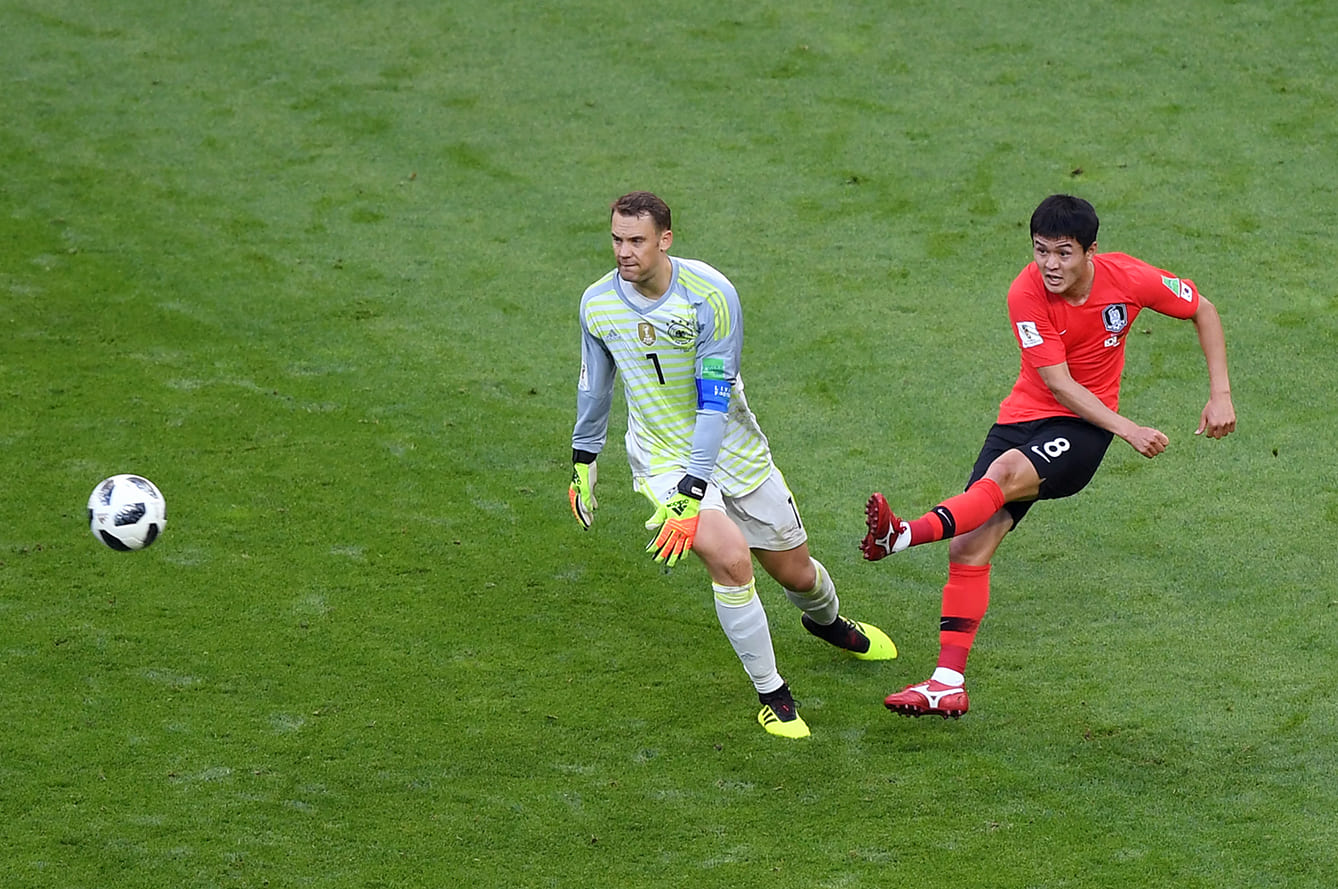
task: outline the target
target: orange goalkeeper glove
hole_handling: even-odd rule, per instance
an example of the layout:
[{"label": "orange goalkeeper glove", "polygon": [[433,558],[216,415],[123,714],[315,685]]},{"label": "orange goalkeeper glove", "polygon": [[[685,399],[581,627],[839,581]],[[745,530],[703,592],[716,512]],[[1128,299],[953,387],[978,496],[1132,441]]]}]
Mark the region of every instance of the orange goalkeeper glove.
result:
[{"label": "orange goalkeeper glove", "polygon": [[678,486],[678,492],[666,502],[659,505],[653,515],[645,524],[646,528],[652,530],[658,527],[660,532],[647,546],[646,551],[654,554],[654,559],[671,567],[690,550],[695,539],[701,501],[706,489],[706,481],[690,476],[684,476]]}]

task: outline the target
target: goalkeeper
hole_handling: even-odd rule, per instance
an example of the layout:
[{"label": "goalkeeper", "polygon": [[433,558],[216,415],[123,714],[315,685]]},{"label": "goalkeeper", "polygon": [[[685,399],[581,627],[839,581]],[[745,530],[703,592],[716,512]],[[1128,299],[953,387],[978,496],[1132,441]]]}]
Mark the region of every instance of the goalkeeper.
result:
[{"label": "goalkeeper", "polygon": [[632,192],[610,206],[612,244],[617,266],[588,288],[580,301],[581,357],[569,498],[574,517],[588,529],[595,515],[596,458],[606,442],[615,373],[622,374],[628,410],[626,446],[635,486],[651,502],[649,556],[671,567],[691,550],[702,561],[711,580],[717,619],[753,683],[762,706],[757,719],[769,733],[794,739],[810,734],[777,667],[767,617],[756,590],[751,556],[783,587],[789,600],[802,610],[801,622],[810,633],[867,661],[895,658],[894,643],[878,628],[840,616],[837,593],[825,568],[809,555],[806,532],[784,478],[772,461],[768,444],[745,400],[739,369],[743,329],[736,289],[721,273],[703,262],[669,256],[672,237],[670,208],[658,197],[647,192]]}]

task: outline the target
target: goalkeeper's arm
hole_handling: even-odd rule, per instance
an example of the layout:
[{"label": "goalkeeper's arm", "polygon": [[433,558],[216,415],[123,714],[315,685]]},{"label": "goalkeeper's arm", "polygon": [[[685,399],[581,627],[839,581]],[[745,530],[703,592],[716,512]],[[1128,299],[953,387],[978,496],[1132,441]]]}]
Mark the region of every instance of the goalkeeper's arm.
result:
[{"label": "goalkeeper's arm", "polygon": [[709,480],[713,475],[715,464],[723,439],[732,384],[726,379],[697,379],[698,405],[689,461],[685,471],[686,475]]}]

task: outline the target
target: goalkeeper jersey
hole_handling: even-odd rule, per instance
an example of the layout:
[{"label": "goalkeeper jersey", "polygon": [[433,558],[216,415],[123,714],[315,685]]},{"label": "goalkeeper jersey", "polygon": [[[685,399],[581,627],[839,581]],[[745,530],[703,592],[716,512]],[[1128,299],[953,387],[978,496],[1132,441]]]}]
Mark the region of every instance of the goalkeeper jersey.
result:
[{"label": "goalkeeper jersey", "polygon": [[705,455],[698,453],[696,463],[709,462],[704,477],[718,485],[726,496],[741,496],[759,487],[773,468],[768,442],[747,404],[739,371],[743,331],[741,310],[736,290],[724,275],[703,261],[671,257],[673,273],[667,292],[656,301],[646,300],[612,270],[588,288],[580,300],[581,358],[573,448],[599,454],[606,441],[615,372],[622,376],[628,409],[626,447],[633,476],[639,478],[675,471],[686,472],[691,464],[699,416],[709,431],[713,425],[710,411],[699,409],[697,379],[716,375],[732,383],[728,409],[718,441],[708,432]]}]

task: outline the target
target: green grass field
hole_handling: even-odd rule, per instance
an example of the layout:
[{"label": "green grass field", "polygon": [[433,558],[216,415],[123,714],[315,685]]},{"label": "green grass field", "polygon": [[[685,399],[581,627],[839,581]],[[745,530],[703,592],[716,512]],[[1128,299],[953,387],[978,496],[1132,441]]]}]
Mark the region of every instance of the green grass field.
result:
[{"label": "green grass field", "polygon": [[[1327,1],[1128,0],[1055,8],[1020,2],[681,4],[422,2],[152,3],[0,2],[0,442],[7,466],[0,557],[0,886],[45,889],[228,887],[1046,887],[1331,887],[1338,883],[1338,590],[1335,569],[1338,300],[1331,260],[1338,237],[1338,7]],[[774,582],[761,583],[781,664],[815,735],[795,744],[762,733],[750,685],[716,624],[704,571],[694,561],[666,576],[643,554],[645,502],[630,489],[617,410],[592,531],[583,535],[566,506],[581,289],[610,268],[607,202],[634,187],[659,191],[675,209],[675,253],[706,259],[734,279],[746,308],[748,393],[850,615],[882,625],[903,650],[891,664],[857,664],[808,636]],[[959,722],[897,719],[880,699],[933,667],[946,548],[923,547],[873,566],[857,558],[864,498],[875,488],[916,514],[958,489],[1017,366],[1003,296],[1030,253],[1025,221],[1040,198],[1060,190],[1087,196],[1102,214],[1101,243],[1192,277],[1223,312],[1240,432],[1219,443],[1193,437],[1207,382],[1192,327],[1145,313],[1130,348],[1123,411],[1170,434],[1170,451],[1149,462],[1118,441],[1087,492],[1036,509],[995,560],[993,603],[971,660],[972,713]],[[164,538],[144,553],[112,553],[88,535],[83,504],[97,480],[119,471],[147,474],[168,496]]]}]

